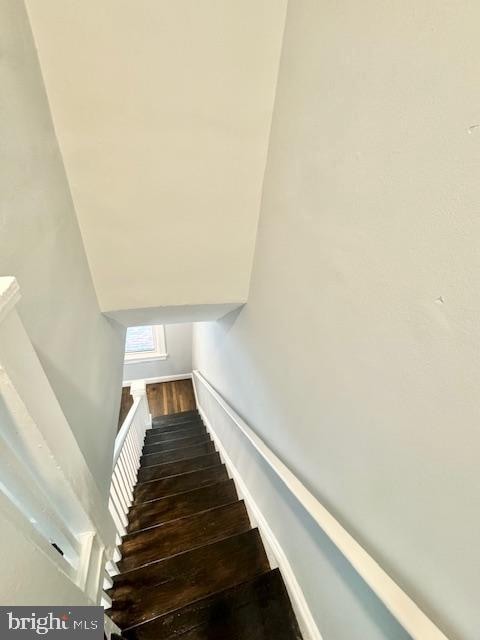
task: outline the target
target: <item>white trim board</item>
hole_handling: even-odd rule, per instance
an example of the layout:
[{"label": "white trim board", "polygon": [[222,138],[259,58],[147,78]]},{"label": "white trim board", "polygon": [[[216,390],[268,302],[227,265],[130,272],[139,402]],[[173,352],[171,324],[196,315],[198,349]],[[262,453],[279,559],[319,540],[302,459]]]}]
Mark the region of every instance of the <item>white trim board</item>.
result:
[{"label": "white trim board", "polygon": [[[238,414],[202,375],[198,370],[193,371],[194,386],[198,409],[204,418],[205,412],[198,403],[198,396],[195,386],[200,383],[242,433],[258,453],[276,474],[290,492],[338,549],[399,623],[414,640],[449,640],[446,636],[435,624],[349,533],[342,526],[332,515]],[[283,575],[294,605],[299,606],[294,602],[295,590],[289,582],[288,569]],[[221,443],[216,435],[212,425],[208,423],[216,444],[222,450]],[[276,540],[273,531],[269,540],[270,533],[264,533],[265,542]],[[253,513],[255,504],[252,499],[250,506]],[[310,612],[305,600],[305,610]],[[280,569],[281,557],[277,556]],[[278,548],[281,553],[281,548],[277,541]],[[321,638],[313,634],[312,638]],[[271,531],[266,521],[266,528]],[[260,531],[261,519],[258,523]],[[227,456],[224,461],[227,466]]]},{"label": "white trim board", "polygon": [[[151,384],[160,383],[181,380],[188,379],[192,379],[192,373],[184,373],[180,374],[170,375],[155,377],[145,378],[141,380],[147,384]],[[137,380],[124,380],[121,387],[128,387]]]}]

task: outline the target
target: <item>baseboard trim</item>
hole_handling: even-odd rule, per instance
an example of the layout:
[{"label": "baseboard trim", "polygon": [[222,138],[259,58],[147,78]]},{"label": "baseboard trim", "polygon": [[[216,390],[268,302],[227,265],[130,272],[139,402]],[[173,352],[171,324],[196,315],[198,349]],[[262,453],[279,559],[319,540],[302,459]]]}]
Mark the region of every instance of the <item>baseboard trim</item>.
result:
[{"label": "baseboard trim", "polygon": [[194,384],[197,408],[207,429],[213,440],[222,460],[225,465],[230,476],[234,481],[239,497],[244,500],[252,526],[257,527],[260,533],[270,564],[272,568],[279,568],[285,583],[304,640],[323,640],[319,630],[314,620],[301,588],[285,553],[272,530],[227,452],[199,402]]},{"label": "baseboard trim", "polygon": [[[181,380],[188,379],[192,379],[192,373],[185,373],[181,374],[163,376],[147,378],[142,379],[147,385],[150,384],[160,383]],[[123,387],[129,387],[136,380],[125,380],[122,384]]]}]

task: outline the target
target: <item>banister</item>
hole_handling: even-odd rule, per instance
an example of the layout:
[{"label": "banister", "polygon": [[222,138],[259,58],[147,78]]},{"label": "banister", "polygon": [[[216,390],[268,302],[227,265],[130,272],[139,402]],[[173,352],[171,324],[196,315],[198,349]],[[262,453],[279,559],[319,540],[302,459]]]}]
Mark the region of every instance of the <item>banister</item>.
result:
[{"label": "banister", "polygon": [[126,438],[130,429],[133,420],[138,408],[141,401],[141,397],[136,397],[117,435],[115,440],[113,462],[113,467],[115,467],[119,456],[121,452]]},{"label": "banister", "polygon": [[201,383],[235,424],[277,476],[357,572],[399,623],[414,640],[448,640],[448,638],[420,608],[345,529],[320,502],[225,400],[198,370],[193,370],[193,379]]},{"label": "banister", "polygon": [[[151,418],[148,405],[145,380],[136,380],[131,385],[130,392],[133,399],[133,403],[115,439],[112,474],[109,498],[109,510],[116,527],[116,541],[117,545],[114,550],[113,561],[107,562],[107,571],[110,576],[114,575],[118,572],[115,563],[121,559],[119,546],[122,536],[126,534],[127,514],[133,499],[133,492],[136,481],[146,430],[151,427]],[[104,606],[108,606],[108,598],[104,595],[103,600]]]}]

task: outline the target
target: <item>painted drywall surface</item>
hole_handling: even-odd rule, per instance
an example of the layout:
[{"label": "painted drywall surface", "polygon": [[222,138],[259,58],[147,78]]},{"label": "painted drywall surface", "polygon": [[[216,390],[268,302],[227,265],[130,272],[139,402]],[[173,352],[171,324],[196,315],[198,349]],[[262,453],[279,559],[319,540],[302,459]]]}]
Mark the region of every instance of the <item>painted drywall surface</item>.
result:
[{"label": "painted drywall surface", "polygon": [[248,290],[286,5],[286,0],[203,0],[197,3],[190,0],[104,0],[100,3],[53,0],[28,0],[27,4],[38,48],[50,103],[100,304],[104,311],[172,305],[200,305],[246,301]]},{"label": "painted drywall surface", "polygon": [[150,362],[146,361],[137,363],[126,363],[124,367],[123,380],[129,380],[142,379],[156,377],[191,373],[192,369],[192,323],[181,323],[177,324],[166,325],[165,330],[166,344],[168,356],[167,360],[154,360]]},{"label": "painted drywall surface", "polygon": [[99,310],[59,150],[55,136],[29,23],[23,2],[0,1],[2,55],[0,59],[0,80],[2,88],[0,170],[0,274],[17,276],[22,296],[17,308],[84,456],[101,490],[106,491],[109,480],[122,374],[124,330],[113,321],[103,317]]},{"label": "painted drywall surface", "polygon": [[53,605],[71,605],[86,606],[91,604],[85,595],[54,563],[32,540],[26,531],[19,527],[17,522],[12,521],[2,512],[1,522],[2,530],[2,545],[0,545],[0,560],[2,567],[2,578],[0,582],[0,601],[2,606],[11,605],[19,606],[26,605],[40,606]]},{"label": "painted drywall surface", "polygon": [[[196,387],[199,405],[220,439],[232,462],[287,556],[311,612],[315,617],[322,639],[349,640],[355,638],[373,640],[408,640],[409,636],[392,617],[387,610],[307,513],[254,448],[231,419],[205,389],[200,382]],[[291,599],[305,640],[318,637],[305,623],[296,607],[295,594],[291,593]],[[291,587],[286,576],[287,588]]]},{"label": "painted drywall surface", "polygon": [[[476,507],[480,493],[478,466],[480,401],[479,317],[480,157],[480,86],[478,76],[480,6],[476,3],[350,2],[331,3],[300,0],[289,4],[249,300],[242,310],[219,321],[194,328],[194,364],[329,509],[450,637],[475,640],[480,626],[478,599],[480,512]],[[349,608],[335,625],[311,596],[325,639],[348,636]],[[289,546],[288,532],[281,530],[279,536]],[[299,580],[309,580],[299,565]],[[350,629],[350,637],[367,637]]]}]

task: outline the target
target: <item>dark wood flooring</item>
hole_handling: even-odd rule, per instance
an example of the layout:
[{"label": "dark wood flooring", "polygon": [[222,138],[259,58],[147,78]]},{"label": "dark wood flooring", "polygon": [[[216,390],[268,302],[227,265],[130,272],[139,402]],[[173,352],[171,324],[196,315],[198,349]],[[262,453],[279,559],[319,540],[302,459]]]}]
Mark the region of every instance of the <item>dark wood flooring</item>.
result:
[{"label": "dark wood flooring", "polygon": [[191,411],[196,409],[195,398],[191,379],[190,379],[147,385],[147,392],[148,400],[152,416],[159,416]]},{"label": "dark wood flooring", "polygon": [[[113,586],[109,591],[113,607],[107,612],[128,640],[302,640],[280,572],[270,568],[258,530],[251,527],[243,501],[239,500],[234,486],[197,412],[191,409],[171,414],[157,414],[153,420],[153,428],[147,432],[133,503],[128,515],[129,523],[121,545],[122,558],[118,564],[121,573],[113,578]],[[156,392],[163,403],[164,392]],[[159,411],[158,405],[150,405],[154,412]],[[170,408],[169,399],[161,410]]]},{"label": "dark wood flooring", "polygon": [[[161,383],[147,384],[147,396],[152,416],[159,416],[191,411],[195,410],[196,407],[192,381],[188,379]],[[120,406],[118,427],[121,426],[133,403],[133,400],[130,394],[130,387],[123,387]]]}]

